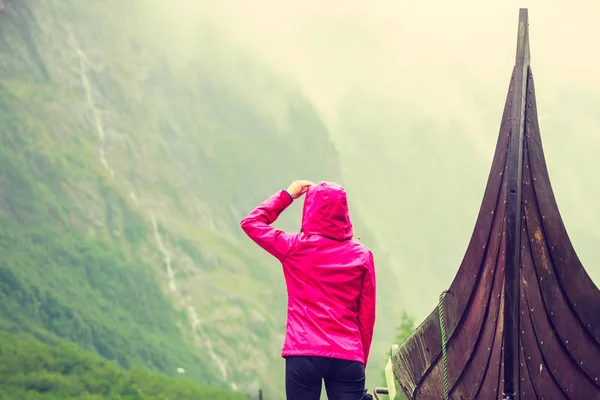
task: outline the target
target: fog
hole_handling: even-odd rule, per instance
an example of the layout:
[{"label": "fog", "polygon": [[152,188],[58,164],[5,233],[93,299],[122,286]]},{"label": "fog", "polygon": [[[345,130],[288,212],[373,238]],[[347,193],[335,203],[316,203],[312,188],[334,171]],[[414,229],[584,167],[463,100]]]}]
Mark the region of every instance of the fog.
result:
[{"label": "fog", "polygon": [[[381,1],[257,0],[250,2],[233,1],[159,0],[148,1],[148,11],[164,25],[156,30],[171,44],[172,59],[181,62],[194,55],[194,36],[206,23],[225,34],[232,42],[296,86],[315,105],[327,125],[340,154],[345,180],[355,211],[367,219],[393,261],[400,280],[398,307],[407,309],[420,321],[436,304],[439,292],[448,287],[458,268],[470,238],[489,171],[515,54],[519,7],[529,8],[531,57],[545,154],[561,213],[576,250],[592,279],[600,285],[600,255],[596,248],[600,241],[600,190],[596,182],[600,167],[600,116],[597,111],[600,99],[600,23],[600,3],[593,1],[504,1],[496,3],[475,1]],[[316,180],[320,177],[297,177]]]}]

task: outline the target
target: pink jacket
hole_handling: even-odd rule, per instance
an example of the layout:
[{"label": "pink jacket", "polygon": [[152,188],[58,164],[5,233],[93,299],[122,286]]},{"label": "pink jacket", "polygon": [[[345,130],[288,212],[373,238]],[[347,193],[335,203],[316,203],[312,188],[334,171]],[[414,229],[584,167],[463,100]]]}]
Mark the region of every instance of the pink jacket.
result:
[{"label": "pink jacket", "polygon": [[304,203],[301,232],[289,233],[270,226],[293,201],[290,195],[284,190],[275,193],[242,220],[241,227],[251,239],[281,262],[288,292],[288,313],[285,340],[281,357],[300,355],[329,357],[357,361],[366,366],[371,345],[375,319],[376,297],[376,284],[373,255],[367,247],[352,240],[353,232],[348,210],[346,193],[343,187],[334,183],[321,182],[308,189]]}]

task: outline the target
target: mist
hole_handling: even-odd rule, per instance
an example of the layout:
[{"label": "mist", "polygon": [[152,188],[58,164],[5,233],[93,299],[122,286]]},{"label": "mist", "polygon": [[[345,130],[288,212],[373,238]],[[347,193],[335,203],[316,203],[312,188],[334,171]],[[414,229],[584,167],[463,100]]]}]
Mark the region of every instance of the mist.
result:
[{"label": "mist", "polygon": [[[581,261],[596,284],[600,284],[600,255],[596,249],[600,239],[596,230],[600,222],[600,190],[596,184],[600,166],[600,117],[596,110],[600,100],[600,43],[600,26],[596,22],[600,7],[597,2],[507,1],[491,4],[465,0],[450,3],[428,0],[419,2],[350,0],[325,2],[314,0],[291,1],[257,0],[252,2],[179,0],[166,2],[148,1],[147,10],[161,26],[154,32],[168,44],[173,64],[182,63],[194,56],[194,41],[190,39],[207,25],[225,35],[228,40],[298,88],[315,105],[328,128],[341,156],[344,179],[352,200],[352,211],[363,215],[394,264],[400,284],[397,306],[422,320],[436,305],[438,293],[449,286],[467,248],[488,176],[515,55],[519,7],[528,7],[532,66],[536,86],[542,138],[552,184],[565,225]],[[269,109],[278,107],[263,100]]]}]

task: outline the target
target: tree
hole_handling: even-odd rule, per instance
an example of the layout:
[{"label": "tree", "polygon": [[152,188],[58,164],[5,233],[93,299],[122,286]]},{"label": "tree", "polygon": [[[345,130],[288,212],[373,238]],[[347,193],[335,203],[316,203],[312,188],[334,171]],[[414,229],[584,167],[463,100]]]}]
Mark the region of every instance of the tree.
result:
[{"label": "tree", "polygon": [[[400,317],[400,321],[397,333],[392,343],[394,344],[401,345],[410,335],[414,331],[415,327],[414,318],[408,315],[408,313],[404,310]],[[396,390],[396,399],[405,400],[406,398],[397,380],[395,380]],[[382,372],[382,377],[383,385],[381,386],[386,386],[385,376],[385,372]]]}]

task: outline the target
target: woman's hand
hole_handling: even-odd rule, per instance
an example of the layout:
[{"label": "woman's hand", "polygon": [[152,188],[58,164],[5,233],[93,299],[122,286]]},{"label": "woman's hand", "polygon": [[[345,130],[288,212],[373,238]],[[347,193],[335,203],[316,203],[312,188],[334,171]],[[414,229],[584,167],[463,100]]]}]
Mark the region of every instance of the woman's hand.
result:
[{"label": "woman's hand", "polygon": [[293,199],[296,199],[300,197],[307,192],[308,188],[314,184],[313,182],[306,180],[297,180],[293,182],[292,182],[288,188],[287,191]]}]

